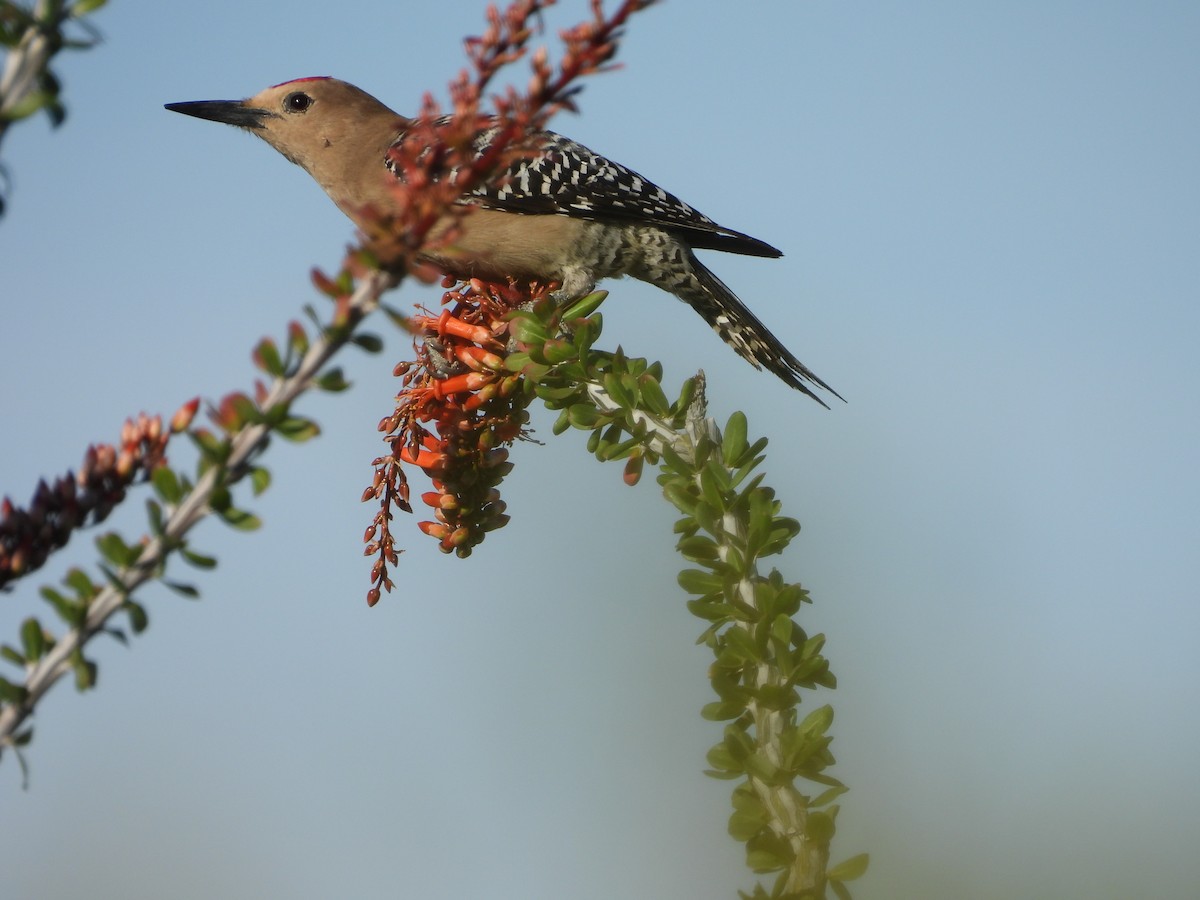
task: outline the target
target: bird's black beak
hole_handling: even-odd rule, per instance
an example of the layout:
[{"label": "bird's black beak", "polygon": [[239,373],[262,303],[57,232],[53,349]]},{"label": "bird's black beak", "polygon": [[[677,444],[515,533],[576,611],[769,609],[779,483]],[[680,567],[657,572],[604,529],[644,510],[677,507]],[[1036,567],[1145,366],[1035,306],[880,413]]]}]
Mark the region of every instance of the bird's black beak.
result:
[{"label": "bird's black beak", "polygon": [[265,119],[274,115],[267,110],[245,106],[245,101],[191,101],[165,104],[166,109],[191,116],[244,128],[259,129],[265,127]]}]

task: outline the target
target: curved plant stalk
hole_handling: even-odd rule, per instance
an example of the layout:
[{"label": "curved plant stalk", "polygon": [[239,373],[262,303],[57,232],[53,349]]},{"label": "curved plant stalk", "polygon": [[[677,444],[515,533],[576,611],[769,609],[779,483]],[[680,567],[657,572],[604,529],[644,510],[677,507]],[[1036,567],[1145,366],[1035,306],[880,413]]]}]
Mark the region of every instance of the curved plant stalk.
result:
[{"label": "curved plant stalk", "polygon": [[[112,620],[119,612],[128,612],[135,634],[146,626],[146,613],[130,599],[134,591],[149,581],[162,578],[169,555],[179,551],[191,563],[208,568],[214,561],[187,550],[186,536],[196,524],[214,512],[236,527],[253,528],[258,520],[231,505],[229,489],[250,475],[257,490],[265,486],[266,470],[253,464],[274,434],[299,441],[317,433],[315,423],[289,414],[291,403],[311,389],[340,390],[346,385],[337,369],[321,374],[321,369],[349,342],[373,348],[378,339],[355,333],[360,321],[378,306],[383,293],[397,283],[397,276],[373,270],[339,303],[333,320],[311,343],[293,326],[291,348],[304,348],[290,361],[263,349],[274,345],[264,340],[258,350],[259,363],[276,378],[255,403],[241,394],[226,399],[214,415],[228,436],[219,438],[200,428],[191,432],[201,451],[200,471],[194,484],[164,466],[156,470],[151,480],[163,504],[151,503],[151,535],[139,543],[127,544],[113,533],[102,536],[97,543],[110,566],[104,568],[106,584],[95,584],[81,570],[72,570],[66,581],[76,594],[71,599],[48,589],[42,593],[70,627],[63,635],[54,636],[31,616],[22,628],[22,648],[4,647],[4,657],[24,668],[19,683],[0,679],[0,749],[27,745],[32,729],[20,730],[52,686],[73,671],[80,689],[94,684],[96,665],[84,656],[84,648],[100,633],[123,635],[112,627]],[[165,583],[192,597],[196,592],[190,586]]]},{"label": "curved plant stalk", "polygon": [[[759,884],[748,898],[824,898],[828,888],[842,898],[850,897],[846,883],[866,870],[865,853],[830,868],[829,853],[838,807],[832,803],[846,788],[829,774],[832,709],[823,704],[799,719],[800,693],[835,686],[819,635],[809,636],[795,617],[809,595],[799,584],[786,582],[776,569],[762,574],[759,561],[781,552],[799,531],[758,471],[767,441],[749,441],[746,416],[735,412],[722,431],[707,414],[703,374],[686,382],[677,400],[669,401],[661,385],[661,366],[592,348],[603,324],[597,310],[607,294],[601,291],[560,308],[541,286],[496,285],[477,281],[445,294],[442,316],[419,317],[427,344],[433,341],[445,358],[463,359],[467,370],[449,378],[432,374],[437,364],[425,349],[416,363],[396,367],[405,380],[398,412],[381,425],[393,450],[363,499],[383,499],[383,518],[390,518],[388,494],[408,498],[408,481],[394,472],[404,463],[427,473],[436,489],[422,496],[437,520],[420,524],[424,532],[438,539],[442,550],[463,556],[509,520],[499,496],[499,482],[512,466],[507,448],[521,436],[527,404],[535,398],[559,412],[555,434],[574,428],[589,432],[588,449],[602,461],[624,460],[626,483],[637,483],[647,463],[658,466],[663,495],[684,514],[676,524],[679,552],[692,564],[678,578],[690,595],[689,610],[708,624],[699,638],[715,655],[709,675],[718,698],[703,709],[706,719],[726,722],[723,738],[708,754],[711,776],[736,781],[729,833],[746,844],[748,865],[758,873],[778,873],[770,890]],[[379,553],[382,545],[376,531],[370,531],[368,553]],[[815,797],[804,791],[805,782],[818,786]],[[368,601],[380,599],[377,586]]]},{"label": "curved plant stalk", "polygon": [[[832,708],[823,704],[799,720],[800,691],[836,686],[822,651],[824,635],[809,636],[794,616],[809,596],[798,583],[787,583],[776,569],[762,575],[758,560],[781,552],[800,529],[796,520],[779,515],[781,505],[756,469],[763,461],[767,440],[748,441],[746,416],[735,412],[723,431],[707,416],[703,373],[686,383],[677,401],[666,403],[659,365],[590,350],[600,322],[588,326],[573,325],[582,355],[551,368],[532,389],[551,407],[561,409],[559,428],[576,427],[592,432],[588,447],[602,460],[626,459],[626,481],[636,481],[643,461],[660,464],[658,480],[667,499],[684,515],[675,525],[680,553],[697,567],[681,571],[679,582],[690,595],[689,610],[709,623],[699,639],[715,653],[709,676],[719,699],[703,709],[706,718],[727,722],[724,739],[709,751],[710,776],[739,781],[732,794],[731,836],[746,843],[748,865],[758,873],[779,873],[769,891],[760,885],[746,898],[824,898],[828,886],[842,899],[851,896],[844,883],[864,873],[868,859],[863,853],[830,869],[829,853],[838,807],[831,802],[847,789],[824,771],[835,761],[829,751]],[[819,785],[817,797],[800,790],[801,780]],[[579,387],[564,394],[564,377]]]}]

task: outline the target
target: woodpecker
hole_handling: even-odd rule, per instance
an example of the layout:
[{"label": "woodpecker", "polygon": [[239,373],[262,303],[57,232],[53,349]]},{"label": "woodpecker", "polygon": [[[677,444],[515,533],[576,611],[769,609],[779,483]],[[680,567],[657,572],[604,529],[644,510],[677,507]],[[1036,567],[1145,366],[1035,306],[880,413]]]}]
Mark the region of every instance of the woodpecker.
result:
[{"label": "woodpecker", "polygon": [[[488,184],[465,193],[459,202],[475,208],[460,220],[460,236],[441,253],[429,253],[430,260],[452,275],[493,279],[526,278],[560,282],[559,297],[583,297],[602,279],[627,275],[660,287],[689,304],[740,356],[826,406],[809,385],[841,396],[805,366],[776,338],[725,284],[695,257],[694,249],[709,249],[775,259],[783,253],[765,242],[720,225],[639,174],[563,136],[547,131],[531,136],[529,150]],[[401,176],[390,160],[389,149],[401,141],[412,122],[357,87],[327,76],[286,81],[241,101],[197,101],[166,104],[168,110],[243,128],[258,136],[310,174],[336,205],[361,228],[373,215],[388,213],[397,203],[389,185]],[[472,149],[484,154],[499,129],[481,130]]]}]

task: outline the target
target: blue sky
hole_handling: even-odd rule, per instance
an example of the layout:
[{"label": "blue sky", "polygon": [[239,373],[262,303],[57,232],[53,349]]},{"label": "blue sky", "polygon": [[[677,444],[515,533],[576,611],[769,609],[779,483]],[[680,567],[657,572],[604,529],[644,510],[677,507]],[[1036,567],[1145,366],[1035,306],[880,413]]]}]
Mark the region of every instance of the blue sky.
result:
[{"label": "blue sky", "polygon": [[[783,248],[781,261],[706,255],[706,261],[804,361],[850,401],[827,412],[742,363],[683,304],[640,282],[610,283],[604,343],[661,359],[675,381],[704,367],[716,416],[741,408],[770,441],[769,479],[805,531],[778,565],[814,593],[802,624],[823,633],[836,675],[835,773],[848,784],[834,858],[870,850],[874,863],[856,898],[1179,897],[1200,893],[1198,530],[1200,137],[1195,115],[1200,13],[1194,4],[671,3],[636,18],[621,52],[624,69],[589,82],[579,115],[554,126],[658,182],[719,221]],[[369,611],[360,538],[372,511],[358,502],[408,342],[390,332],[386,354],[344,358],[354,391],[303,403],[325,431],[313,444],[272,448],[273,488],[252,506],[266,526],[249,537],[207,522],[195,542],[221,558],[196,604],[148,591],[151,629],[130,648],[99,642],[100,689],[84,696],[61,684],[38,713],[30,792],[9,759],[0,768],[0,867],[10,897],[731,897],[751,881],[725,828],[728,787],[700,775],[719,729],[697,715],[711,695],[671,549],[673,516],[649,479],[634,490],[585,453],[579,436],[550,439],[548,414],[534,417],[547,446],[518,446],[505,492],[514,522],[462,563],[408,527],[396,592]],[[401,6],[372,2],[250,7],[218,1],[184,5],[114,3],[97,16],[104,44],[60,61],[70,118],[54,132],[42,120],[13,129],[2,151],[13,182],[0,232],[3,291],[0,491],[24,503],[38,477],[76,467],[87,442],[113,440],[123,417],[250,385],[250,348],[315,301],[309,267],[335,268],[353,229],[303,173],[248,136],[163,111],[163,102],[242,97],[290,77],[332,73],[407,111],[462,66],[461,37],[480,30],[483,4]],[[0,599],[0,640],[37,606],[33,582]],[[36,584],[93,559],[88,539],[75,541]],[[547,32],[579,19],[586,4],[564,0]],[[391,301],[404,308],[436,294],[407,285]]]}]

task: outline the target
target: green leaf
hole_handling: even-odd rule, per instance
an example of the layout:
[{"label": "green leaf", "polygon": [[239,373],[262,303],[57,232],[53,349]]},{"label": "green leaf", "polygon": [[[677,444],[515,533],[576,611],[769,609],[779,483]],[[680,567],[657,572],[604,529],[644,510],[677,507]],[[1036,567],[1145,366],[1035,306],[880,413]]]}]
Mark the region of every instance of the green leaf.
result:
[{"label": "green leaf", "polygon": [[86,615],[86,608],[83,603],[69,599],[50,587],[43,587],[39,590],[43,598],[52,605],[59,617],[70,627],[75,628],[81,625]]},{"label": "green leaf", "polygon": [[716,510],[721,510],[723,514],[729,507],[726,499],[726,495],[731,486],[729,474],[713,459],[709,464],[700,470],[700,484],[703,496],[706,502]]},{"label": "green leaf", "polygon": [[593,345],[600,335],[603,328],[603,315],[596,312],[591,318],[574,320],[571,324],[573,331],[571,336],[576,356],[581,360],[585,359],[589,354]]},{"label": "green leaf", "polygon": [[203,458],[213,464],[221,464],[226,460],[231,450],[231,444],[229,440],[218,437],[206,429],[193,428],[187,432]]},{"label": "green leaf", "polygon": [[236,529],[244,531],[253,531],[261,527],[261,519],[252,513],[230,506],[218,511],[218,515],[228,524]]},{"label": "green leaf", "polygon": [[381,303],[380,308],[392,324],[400,330],[411,333],[410,322],[409,318],[406,314],[395,308],[385,303]]},{"label": "green leaf", "polygon": [[256,466],[250,469],[250,476],[253,494],[258,496],[265,492],[271,483],[271,476],[269,471],[264,467]]},{"label": "green leaf", "polygon": [[562,339],[553,339],[545,343],[542,347],[542,353],[547,361],[554,366],[575,358],[577,352],[573,343]]},{"label": "green leaf", "polygon": [[5,120],[13,122],[31,116],[53,100],[47,92],[34,90],[28,93],[5,114]]},{"label": "green leaf", "polygon": [[143,606],[131,600],[126,600],[120,607],[128,613],[131,628],[135,634],[141,634],[148,626],[148,615]]},{"label": "green leaf", "polygon": [[824,646],[826,639],[824,634],[817,634],[804,641],[800,649],[800,657],[807,660],[810,659],[818,658]]},{"label": "green leaf", "polygon": [[75,18],[80,18],[89,14],[101,8],[106,4],[107,0],[78,0],[71,8],[71,15]]},{"label": "green leaf", "polygon": [[[694,616],[714,623],[714,627],[728,621],[734,613],[734,608],[723,600],[710,600],[695,598],[687,601],[687,608]],[[701,643],[711,628],[696,642]]]},{"label": "green leaf", "polygon": [[551,335],[543,324],[529,314],[523,314],[515,317],[512,331],[513,337],[519,342],[534,347],[540,347],[550,340]]},{"label": "green leaf", "polygon": [[671,405],[663,391],[659,380],[648,373],[644,373],[636,379],[643,407],[655,416],[666,417],[670,415]]},{"label": "green leaf", "polygon": [[156,493],[168,504],[175,505],[179,503],[183,496],[183,490],[178,477],[174,471],[166,466],[160,466],[151,473],[151,480]]},{"label": "green leaf", "polygon": [[112,568],[103,563],[99,563],[98,567],[111,588],[121,595],[125,597],[128,593],[128,589]]},{"label": "green leaf", "polygon": [[253,354],[255,364],[263,371],[272,376],[278,377],[284,375],[285,367],[277,346],[273,340],[268,337],[261,340],[256,347]]},{"label": "green leaf", "polygon": [[820,811],[810,811],[805,830],[807,836],[810,840],[820,843],[826,843],[831,840],[836,830],[834,822],[830,815]]},{"label": "green leaf", "polygon": [[725,427],[722,439],[722,457],[726,466],[732,468],[737,466],[740,459],[748,448],[747,436],[748,426],[747,419],[744,413],[739,410],[732,414]]},{"label": "green leaf", "polygon": [[834,880],[829,882],[830,887],[836,895],[839,900],[853,900],[850,890],[840,881]]},{"label": "green leaf", "polygon": [[789,616],[781,613],[775,617],[771,625],[771,637],[778,641],[785,646],[789,646],[795,624]]},{"label": "green leaf", "polygon": [[832,723],[834,716],[834,712],[831,706],[827,704],[809,713],[797,726],[800,732],[809,735],[823,735]]},{"label": "green leaf", "polygon": [[[753,472],[755,468],[763,462],[766,456],[758,456],[750,459],[748,463],[738,467],[732,472],[731,484],[735,487],[741,486],[743,481]],[[765,476],[760,474],[747,486],[746,490],[751,490],[757,487],[762,481]]]},{"label": "green leaf", "polygon": [[637,437],[632,437],[608,447],[604,455],[606,461],[625,458],[635,451],[641,451],[642,438]]},{"label": "green leaf", "polygon": [[165,530],[165,518],[162,505],[158,502],[148,497],[146,503],[147,509],[148,523],[150,531],[155,537],[162,537]]},{"label": "green leaf", "polygon": [[777,711],[792,708],[799,702],[799,698],[794,688],[776,685],[764,685],[754,691],[756,699],[761,706],[767,709]]},{"label": "green leaf", "polygon": [[694,562],[705,562],[719,559],[719,548],[715,541],[705,536],[699,535],[693,535],[682,539],[676,545],[678,552],[687,559]]},{"label": "green leaf", "polygon": [[199,569],[212,569],[216,567],[217,561],[215,557],[207,556],[185,548],[180,551],[183,558],[190,564]]},{"label": "green leaf", "polygon": [[79,599],[90,599],[95,596],[99,589],[82,569],[76,567],[69,570],[66,574],[64,581],[76,594]]},{"label": "green leaf", "polygon": [[350,382],[344,377],[343,370],[339,367],[334,367],[323,373],[315,379],[315,384],[322,390],[329,392],[341,392],[347,389],[351,386]]},{"label": "green leaf", "polygon": [[678,481],[673,481],[663,486],[663,491],[665,498],[680,511],[686,515],[691,516],[697,504],[697,499],[689,486]]},{"label": "green leaf", "polygon": [[563,408],[552,427],[552,433],[557,436],[562,434],[571,427],[569,411]]},{"label": "green leaf", "polygon": [[28,691],[24,686],[16,684],[4,678],[0,677],[0,702],[15,705],[23,703],[28,695]]},{"label": "green leaf", "polygon": [[741,842],[745,842],[756,836],[766,825],[766,816],[752,815],[740,812],[735,812],[729,817],[728,832],[733,838]]},{"label": "green leaf", "polygon": [[222,404],[223,408],[227,405],[233,412],[234,421],[222,425],[230,431],[236,431],[248,424],[261,422],[265,414],[249,396],[241,392],[235,392],[225,398]]},{"label": "green leaf", "polygon": [[681,386],[679,397],[672,406],[672,409],[675,414],[682,416],[686,413],[695,396],[696,388],[696,379],[693,377],[685,380]]},{"label": "green leaf", "polygon": [[752,636],[744,628],[735,626],[731,628],[723,635],[725,646],[737,655],[739,659],[759,663],[763,661],[762,651]]},{"label": "green leaf", "polygon": [[722,773],[722,777],[726,777],[731,774],[736,777],[740,775],[744,770],[740,763],[735,759],[723,741],[711,747],[706,756],[707,761],[712,768]]},{"label": "green leaf", "polygon": [[844,785],[838,784],[825,791],[810,801],[810,807],[814,808],[824,806],[831,802],[838,797],[846,793],[849,789]]},{"label": "green leaf", "polygon": [[610,372],[603,377],[603,386],[606,392],[617,405],[626,410],[632,409],[637,403],[636,395],[630,388],[630,379]]},{"label": "green leaf", "polygon": [[25,659],[31,662],[35,662],[41,658],[46,649],[45,636],[41,625],[36,618],[31,616],[23,622],[20,633]]},{"label": "green leaf", "polygon": [[561,319],[568,321],[589,316],[601,305],[608,295],[608,290],[599,290],[591,293],[574,302],[563,311]]},{"label": "green leaf", "polygon": [[709,503],[703,501],[698,498],[691,512],[701,528],[710,534],[718,534],[721,530],[721,518],[724,510],[719,510]]},{"label": "green leaf", "polygon": [[75,674],[77,690],[84,691],[95,687],[98,669],[96,663],[85,658],[80,650],[76,649],[69,659]]},{"label": "green leaf", "polygon": [[378,353],[383,349],[384,343],[381,337],[372,333],[360,333],[351,337],[349,342],[369,353]]},{"label": "green leaf", "polygon": [[25,657],[10,645],[0,645],[0,657],[20,667],[24,667],[26,663]]},{"label": "green leaf", "polygon": [[701,709],[701,717],[709,721],[731,721],[739,717],[746,709],[745,704],[735,701],[714,701],[704,705]]},{"label": "green leaf", "polygon": [[162,579],[164,585],[177,593],[190,599],[196,599],[200,597],[199,592],[193,585]]},{"label": "green leaf", "polygon": [[604,421],[598,410],[588,403],[579,403],[567,408],[566,412],[571,425],[577,429],[586,430],[595,428]]},{"label": "green leaf", "polygon": [[677,578],[678,584],[688,593],[699,595],[707,595],[713,593],[723,592],[724,580],[710,571],[695,569],[685,569],[680,572]]},{"label": "green leaf", "polygon": [[761,832],[747,843],[747,864],[753,871],[761,873],[777,871],[790,865],[795,857],[790,845],[784,840],[775,835],[769,829]]},{"label": "green leaf", "polygon": [[744,768],[745,761],[754,753],[754,745],[752,740],[737,723],[726,726],[724,730],[723,741],[732,759],[740,766]]},{"label": "green leaf", "polygon": [[274,430],[286,439],[299,443],[304,442],[320,434],[320,427],[312,420],[297,416],[291,416],[278,423]]},{"label": "green leaf", "polygon": [[515,351],[508,354],[504,359],[504,367],[506,371],[513,373],[520,373],[528,366],[533,364],[531,357],[527,352],[519,351]]},{"label": "green leaf", "polygon": [[96,546],[101,555],[109,562],[119,568],[127,567],[136,562],[141,553],[141,545],[127,545],[117,532],[109,532],[97,537],[95,541]]},{"label": "green leaf", "polygon": [[766,808],[763,801],[749,784],[744,783],[735,788],[731,794],[731,803],[733,808],[744,813],[762,816],[767,816]]},{"label": "green leaf", "polygon": [[744,761],[747,774],[769,785],[777,785],[780,781],[780,769],[761,753],[756,752],[747,757]]},{"label": "green leaf", "polygon": [[741,771],[728,771],[717,769],[707,769],[702,771],[705,776],[718,780],[733,780],[742,777]]},{"label": "green leaf", "polygon": [[576,385],[557,385],[543,382],[534,386],[537,396],[551,408],[561,408],[564,404],[559,401],[578,400],[583,394]]}]

